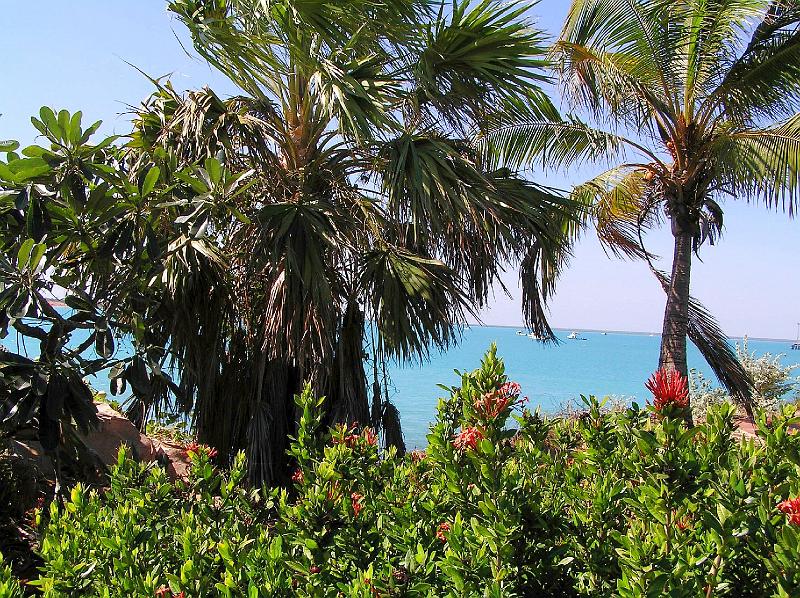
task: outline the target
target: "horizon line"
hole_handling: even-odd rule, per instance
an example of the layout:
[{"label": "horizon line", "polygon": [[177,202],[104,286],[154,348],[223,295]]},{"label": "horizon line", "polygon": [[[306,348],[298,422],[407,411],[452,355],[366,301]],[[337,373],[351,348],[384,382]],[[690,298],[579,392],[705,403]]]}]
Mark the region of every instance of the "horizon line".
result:
[{"label": "horizon line", "polygon": [[[618,334],[643,335],[654,336],[661,336],[661,332],[649,331],[621,330],[572,327],[553,327],[554,331],[600,332]],[[743,336],[725,336],[729,340],[748,340],[778,342],[796,342],[795,340],[787,338],[761,337],[745,335]],[[501,328],[529,330],[526,326],[522,325],[487,324],[481,323],[469,323],[467,327],[473,326],[491,328]],[[687,336],[687,340],[691,341]]]}]

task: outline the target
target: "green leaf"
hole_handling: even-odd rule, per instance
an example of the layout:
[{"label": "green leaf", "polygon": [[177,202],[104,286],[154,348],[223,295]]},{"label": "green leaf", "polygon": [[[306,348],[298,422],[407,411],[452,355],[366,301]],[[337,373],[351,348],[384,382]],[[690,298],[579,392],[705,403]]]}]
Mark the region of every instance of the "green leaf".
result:
[{"label": "green leaf", "polygon": [[37,243],[34,247],[29,260],[29,269],[35,274],[39,274],[44,268],[46,264],[46,260],[43,260],[46,250],[46,246],[41,243]]},{"label": "green leaf", "polygon": [[34,239],[28,238],[21,245],[17,255],[17,266],[20,271],[24,271],[29,262],[32,250],[35,244]]},{"label": "green leaf", "polygon": [[153,166],[148,172],[143,182],[141,190],[141,196],[148,196],[153,190],[160,177],[160,170],[157,166]]},{"label": "green leaf", "polygon": [[216,186],[221,181],[222,177],[222,167],[219,161],[213,158],[208,158],[205,162],[205,170],[207,171],[212,183]]},{"label": "green leaf", "polygon": [[41,122],[45,124],[46,130],[45,134],[53,139],[58,140],[63,136],[55,113],[50,108],[45,106],[40,109],[40,114]]},{"label": "green leaf", "polygon": [[12,140],[0,140],[0,151],[7,152],[13,152],[17,150],[20,146],[19,142]]},{"label": "green leaf", "polygon": [[69,140],[71,144],[76,146],[80,145],[82,130],[81,132],[82,111],[78,111],[72,115],[69,127]]},{"label": "green leaf", "polygon": [[69,112],[65,110],[61,110],[58,114],[57,118],[62,138],[65,142],[68,142],[71,136],[71,116]]}]

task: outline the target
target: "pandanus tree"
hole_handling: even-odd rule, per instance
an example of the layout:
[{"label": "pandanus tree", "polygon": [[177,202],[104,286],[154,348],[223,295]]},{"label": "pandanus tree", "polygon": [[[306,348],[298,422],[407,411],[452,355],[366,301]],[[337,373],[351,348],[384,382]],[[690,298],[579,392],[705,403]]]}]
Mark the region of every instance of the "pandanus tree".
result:
[{"label": "pandanus tree", "polygon": [[[614,254],[647,260],[667,295],[659,367],[687,374],[686,340],[688,336],[699,348],[723,384],[747,405],[752,385],[715,321],[690,295],[691,260],[705,242],[714,243],[723,231],[723,197],[755,202],[793,214],[800,198],[800,7],[795,0],[688,1],[638,0],[574,0],[552,55],[564,97],[574,110],[584,110],[588,117],[550,120],[509,114],[496,122],[481,143],[513,165],[536,159],[560,167],[587,161],[612,163],[616,165],[575,188],[572,198],[589,207],[586,224],[593,223],[602,243]],[[657,270],[645,246],[643,232],[667,220],[675,243],[671,274]]]},{"label": "pandanus tree", "polygon": [[[293,397],[307,380],[318,395],[325,395],[328,421],[375,426],[389,445],[402,442],[381,372],[389,359],[414,360],[455,341],[468,316],[485,305],[504,268],[519,267],[527,323],[541,336],[552,336],[543,308],[569,248],[569,222],[575,219],[575,203],[489,162],[474,141],[493,116],[510,109],[553,119],[556,112],[536,84],[544,79],[542,37],[525,19],[526,4],[485,1],[478,4],[399,0],[339,2],[224,0],[176,0],[168,6],[189,29],[196,51],[240,87],[241,95],[223,99],[207,88],[179,95],[164,81],[137,111],[127,162],[134,179],[157,170],[161,185],[190,183],[195,193],[149,204],[152,237],[174,239],[160,258],[164,269],[152,291],[141,331],[149,346],[163,346],[176,366],[180,393],[149,393],[134,404],[140,419],[171,401],[195,417],[200,438],[226,455],[245,447],[254,480],[273,482],[287,476],[285,453],[295,419]],[[184,172],[207,163],[193,179]],[[373,361],[367,372],[364,353]]]}]

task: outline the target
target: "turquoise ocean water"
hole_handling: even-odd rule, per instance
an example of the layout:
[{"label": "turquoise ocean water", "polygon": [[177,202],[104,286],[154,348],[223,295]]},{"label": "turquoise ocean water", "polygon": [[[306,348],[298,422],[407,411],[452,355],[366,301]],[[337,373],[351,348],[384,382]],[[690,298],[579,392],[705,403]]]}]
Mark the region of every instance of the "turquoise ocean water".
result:
[{"label": "turquoise ocean water", "polygon": [[[601,397],[611,395],[630,401],[637,400],[641,405],[650,395],[643,385],[657,366],[660,343],[659,335],[621,333],[579,332],[579,336],[587,340],[567,340],[569,330],[556,330],[561,342],[555,345],[542,343],[517,334],[515,328],[479,326],[466,330],[461,343],[446,352],[434,354],[429,362],[420,366],[392,367],[390,373],[394,383],[394,401],[400,412],[406,441],[409,448],[424,447],[428,424],[435,414],[437,398],[444,393],[435,384],[455,385],[459,381],[453,370],[470,370],[478,367],[480,358],[493,341],[497,344],[499,356],[503,358],[509,378],[521,384],[523,395],[528,396],[530,409],[540,406],[543,411],[554,411],[569,401],[579,400],[581,394]],[[758,353],[784,354],[782,361],[786,364],[800,362],[800,352],[790,350],[790,341],[770,341],[749,339],[749,351]],[[713,381],[716,379],[696,348],[689,342],[689,367],[697,369]]]},{"label": "turquoise ocean water", "polygon": [[[436,384],[456,385],[459,381],[453,370],[468,371],[477,368],[481,358],[492,342],[497,344],[499,356],[504,359],[509,378],[521,384],[523,395],[528,396],[530,409],[541,407],[543,411],[554,411],[568,402],[578,400],[580,395],[613,396],[629,401],[637,400],[642,403],[650,396],[643,385],[657,365],[660,341],[659,335],[608,332],[605,336],[599,332],[578,332],[583,340],[567,340],[569,330],[556,330],[560,343],[547,345],[517,334],[517,328],[474,326],[465,330],[460,343],[444,352],[433,352],[427,363],[401,366],[394,364],[388,368],[392,383],[390,396],[400,412],[406,443],[409,448],[424,448],[428,426],[434,417],[438,398],[445,393]],[[751,340],[748,349],[757,353],[785,354],[782,360],[786,364],[800,362],[800,352],[790,350],[791,341]],[[714,380],[713,375],[695,347],[689,343],[689,365]],[[105,377],[90,380],[95,388],[108,392],[109,382]],[[20,349],[13,333],[1,343],[14,350]],[[32,356],[37,353],[38,346],[30,346],[28,353]],[[126,347],[119,347],[118,352],[124,352]]]}]

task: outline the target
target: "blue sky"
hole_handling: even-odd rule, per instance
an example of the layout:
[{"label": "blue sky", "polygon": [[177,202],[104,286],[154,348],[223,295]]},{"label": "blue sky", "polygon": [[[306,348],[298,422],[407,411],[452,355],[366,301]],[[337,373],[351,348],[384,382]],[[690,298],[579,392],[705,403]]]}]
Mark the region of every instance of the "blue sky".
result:
[{"label": "blue sky", "polygon": [[[151,84],[125,61],[155,76],[170,74],[176,88],[193,88],[208,84],[223,95],[236,92],[232,85],[198,59],[187,56],[177,38],[189,47],[182,26],[167,13],[163,0],[85,0],[73,1],[40,0],[15,4],[14,10],[5,11],[0,53],[4,56],[0,100],[0,138],[32,143],[35,133],[28,119],[43,105],[83,111],[85,121],[103,119],[106,134],[128,132],[127,105],[134,105],[151,92]],[[797,256],[800,246],[800,222],[743,201],[728,200],[724,205],[726,230],[718,246],[703,248],[693,270],[692,293],[715,313],[728,334],[793,339],[800,319],[800,273]],[[647,331],[660,330],[665,297],[644,264],[610,259],[590,234],[579,245],[551,306],[551,321],[557,327]],[[522,321],[518,299],[498,293],[492,306],[481,316],[487,324],[517,325]],[[566,0],[542,0],[532,11],[542,28],[555,35],[567,10]],[[579,172],[541,174],[552,184],[567,188],[587,177],[588,169]],[[661,255],[671,256],[670,238],[666,229],[650,235],[650,248]],[[513,294],[517,290],[516,274],[512,271],[505,277]]]}]

